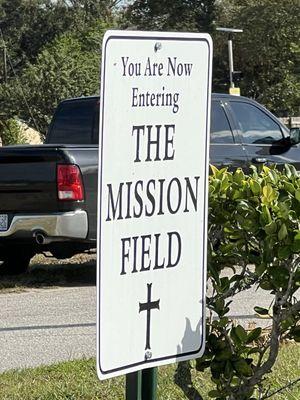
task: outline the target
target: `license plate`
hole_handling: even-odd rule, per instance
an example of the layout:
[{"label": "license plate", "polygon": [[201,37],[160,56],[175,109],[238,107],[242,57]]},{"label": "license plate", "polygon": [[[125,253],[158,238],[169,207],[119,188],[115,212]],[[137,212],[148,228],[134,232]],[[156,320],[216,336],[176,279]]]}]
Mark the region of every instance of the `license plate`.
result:
[{"label": "license plate", "polygon": [[8,215],[6,214],[0,214],[0,231],[6,231],[8,228]]}]

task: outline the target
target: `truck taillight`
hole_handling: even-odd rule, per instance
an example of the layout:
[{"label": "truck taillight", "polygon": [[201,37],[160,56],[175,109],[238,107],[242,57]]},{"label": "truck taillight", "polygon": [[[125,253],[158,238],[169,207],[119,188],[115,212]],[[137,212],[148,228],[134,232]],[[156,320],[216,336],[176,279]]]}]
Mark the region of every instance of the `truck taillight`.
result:
[{"label": "truck taillight", "polygon": [[65,164],[67,165],[57,165],[57,186],[58,196],[59,200],[71,201],[84,200],[84,190],[81,173],[79,167],[76,165],[71,165]]}]

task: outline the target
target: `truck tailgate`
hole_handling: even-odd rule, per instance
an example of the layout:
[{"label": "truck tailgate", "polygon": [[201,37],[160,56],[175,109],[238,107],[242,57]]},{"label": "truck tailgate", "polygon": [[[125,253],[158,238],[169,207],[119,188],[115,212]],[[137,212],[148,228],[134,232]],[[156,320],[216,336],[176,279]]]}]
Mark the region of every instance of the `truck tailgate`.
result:
[{"label": "truck tailgate", "polygon": [[56,164],[61,163],[68,162],[62,149],[56,146],[22,146],[6,147],[0,148],[0,213],[36,212],[40,212],[57,211],[58,207],[56,183]]}]

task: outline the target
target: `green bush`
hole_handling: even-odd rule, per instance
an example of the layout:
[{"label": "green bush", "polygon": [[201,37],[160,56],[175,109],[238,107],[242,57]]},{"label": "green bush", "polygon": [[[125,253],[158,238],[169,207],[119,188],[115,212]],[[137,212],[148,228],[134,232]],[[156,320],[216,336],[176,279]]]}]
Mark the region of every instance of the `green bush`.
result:
[{"label": "green bush", "polygon": [[[286,339],[300,342],[300,301],[296,299],[295,294],[300,285],[300,176],[293,166],[285,166],[283,172],[264,166],[259,173],[254,167],[248,176],[240,168],[233,173],[225,169],[219,170],[213,167],[209,182],[210,186],[209,209],[208,279],[213,289],[212,295],[207,297],[207,306],[218,319],[208,319],[206,347],[203,357],[196,361],[196,370],[201,371],[210,368],[211,378],[216,388],[210,392],[210,396],[219,400],[267,399],[271,396],[264,384],[264,376],[271,371],[278,355],[280,341]],[[272,329],[264,331],[260,326],[247,332],[241,325],[236,325],[228,317],[230,303],[234,296],[251,287],[257,288],[269,292],[272,302],[268,309],[261,306],[257,295],[257,305],[254,310],[259,316],[269,316]],[[228,268],[232,271],[229,275]]]},{"label": "green bush", "polygon": [[25,143],[25,140],[22,134],[21,126],[20,125],[16,120],[12,119],[9,119],[5,120],[1,120],[0,123],[0,137],[2,141],[2,145],[5,146],[10,145],[21,144]]}]

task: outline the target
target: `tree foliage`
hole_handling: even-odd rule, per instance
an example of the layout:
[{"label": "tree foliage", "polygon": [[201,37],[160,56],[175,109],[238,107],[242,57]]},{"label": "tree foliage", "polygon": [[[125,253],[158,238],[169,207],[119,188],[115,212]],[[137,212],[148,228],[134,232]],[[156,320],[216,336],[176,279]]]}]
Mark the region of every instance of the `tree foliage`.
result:
[{"label": "tree foliage", "polygon": [[[99,89],[100,56],[102,37],[106,29],[115,25],[114,8],[119,1],[105,0],[92,1],[88,0],[59,0],[55,2],[48,0],[33,0],[29,2],[24,0],[3,0],[0,4],[0,13],[3,17],[0,26],[2,30],[8,53],[8,78],[0,87],[0,103],[1,107],[0,120],[5,121],[16,116],[45,134],[53,112],[59,101],[67,97],[73,97],[96,94]],[[3,78],[3,63],[1,67]]]},{"label": "tree foliage", "polygon": [[[66,6],[59,1],[55,3],[50,0],[34,0],[30,1],[18,0],[2,0],[0,4],[0,9],[1,21],[0,26],[11,60],[13,67],[19,72],[24,66],[27,61],[34,61],[42,48],[61,34],[72,26],[72,17]],[[10,75],[12,73],[11,68],[9,68]]]},{"label": "tree foliage", "polygon": [[114,8],[118,1],[108,0],[58,0],[54,1],[50,0],[0,0],[0,13],[1,19],[0,26],[15,68],[22,68],[27,61],[33,62],[44,46],[49,45],[52,41],[68,31],[76,32],[88,29],[98,21],[107,22],[113,20]]},{"label": "tree foliage", "polygon": [[[281,2],[274,0],[225,0],[220,3],[219,18],[222,25],[242,28],[244,32],[234,37],[234,50],[235,68],[242,71],[244,77],[241,84],[243,94],[256,99],[273,111],[280,114],[287,113],[298,113],[300,109],[300,25],[296,16],[300,14],[300,3],[296,0],[288,0]],[[218,75],[224,66],[224,58],[226,61],[226,38],[223,33],[223,46],[222,41],[222,33],[215,35]]]},{"label": "tree foliage", "polygon": [[20,125],[16,120],[12,119],[7,119],[9,120],[0,120],[0,135],[2,143],[2,145],[6,146],[9,145],[21,144],[25,143],[25,139],[23,135],[22,134],[22,130]]},{"label": "tree foliage", "polygon": [[242,28],[245,32],[234,36],[234,58],[235,70],[242,70],[243,78],[241,82],[237,84],[241,87],[243,95],[256,99],[278,114],[298,114],[300,110],[300,73],[299,69],[300,61],[300,27],[297,17],[300,13],[300,4],[298,0],[288,0],[281,2],[274,0],[225,0],[221,1],[207,0],[203,1],[193,0],[160,1],[156,0],[136,0],[128,8],[125,14],[126,20],[125,26],[146,30],[190,31],[209,32],[213,35],[215,53],[214,58],[213,91],[227,92],[229,87],[229,75],[227,41],[227,34],[216,32],[216,26]]},{"label": "tree foliage", "polygon": [[216,9],[216,0],[169,0],[165,1],[153,0],[137,0],[127,7],[126,17],[130,24],[139,29],[147,30],[188,31],[194,31],[211,32],[213,28]]},{"label": "tree foliage", "polygon": [[224,34],[215,31],[215,26],[227,26],[243,28],[244,32],[234,37],[234,56],[235,68],[243,72],[244,77],[241,83],[242,94],[257,99],[277,114],[298,114],[299,110],[300,85],[299,60],[300,27],[295,17],[300,11],[299,1],[295,0],[288,0],[279,3],[275,0],[224,0],[220,2],[216,0],[168,0],[163,2],[156,0],[134,0],[126,6],[119,0],[0,0],[0,26],[8,53],[7,82],[4,82],[4,65],[0,56],[0,78],[2,82],[0,87],[1,121],[17,116],[32,125],[34,120],[44,134],[57,102],[66,97],[96,93],[98,85],[99,50],[104,27],[117,26],[116,21],[124,28],[210,32],[214,40],[214,58],[213,91],[228,91],[228,65],[227,38]]},{"label": "tree foliage", "polygon": [[[56,39],[39,54],[35,63],[29,63],[23,71],[21,77],[13,80],[8,85],[2,85],[0,93],[0,99],[1,109],[6,118],[17,115],[22,119],[28,121],[37,128],[41,132],[45,134],[52,115],[57,104],[65,98],[91,95],[99,92],[99,77],[100,49],[103,32],[107,27],[98,23],[94,28],[84,33],[68,33]],[[26,99],[26,104],[24,101],[24,95]]]}]

